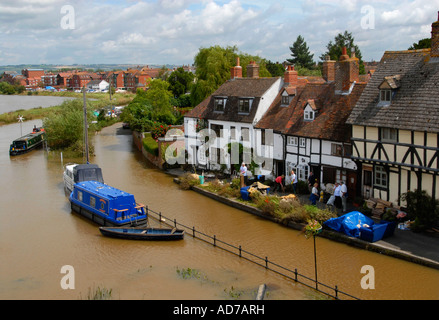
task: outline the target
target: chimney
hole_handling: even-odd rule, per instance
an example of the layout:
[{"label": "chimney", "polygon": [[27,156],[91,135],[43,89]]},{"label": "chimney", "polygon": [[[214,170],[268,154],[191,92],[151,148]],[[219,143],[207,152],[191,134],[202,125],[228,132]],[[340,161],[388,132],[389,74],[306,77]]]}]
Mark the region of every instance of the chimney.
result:
[{"label": "chimney", "polygon": [[250,61],[250,62],[247,66],[247,78],[259,78],[259,65],[257,65],[255,61]]},{"label": "chimney", "polygon": [[439,11],[438,14],[438,21],[437,21],[432,24],[431,39],[431,56],[434,57],[439,57]]},{"label": "chimney", "polygon": [[236,59],[236,66],[231,68],[231,79],[240,78],[242,78],[242,67],[240,65],[240,59],[238,56]]},{"label": "chimney", "polygon": [[335,75],[336,65],[336,61],[334,60],[330,60],[330,56],[326,56],[322,68],[322,75],[326,82],[331,82],[335,81]]},{"label": "chimney", "polygon": [[289,65],[288,64],[287,69],[284,74],[284,81],[287,87],[297,87],[298,81],[298,75],[297,71],[294,70],[294,66]]},{"label": "chimney", "polygon": [[347,55],[347,51],[346,47],[343,47],[342,54],[336,66],[335,77],[335,90],[339,92],[348,92],[353,82],[359,82],[359,59],[355,57],[355,53],[353,53],[351,58]]}]

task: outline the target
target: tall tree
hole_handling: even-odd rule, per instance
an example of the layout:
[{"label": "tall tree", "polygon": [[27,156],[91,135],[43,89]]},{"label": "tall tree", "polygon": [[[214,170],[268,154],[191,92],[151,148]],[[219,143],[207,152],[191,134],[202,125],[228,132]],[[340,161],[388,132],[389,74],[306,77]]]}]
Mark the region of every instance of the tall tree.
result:
[{"label": "tall tree", "polygon": [[220,86],[225,82],[230,79],[230,68],[236,65],[236,58],[240,56],[240,63],[243,73],[244,78],[246,75],[246,69],[247,65],[250,61],[254,61],[259,64],[259,75],[262,77],[270,77],[271,75],[267,70],[265,60],[257,56],[253,56],[242,52],[238,53],[238,49],[236,46],[223,48],[217,45],[207,48],[201,48],[193,61],[196,68],[196,77],[197,81],[192,88],[191,93],[191,101],[193,106],[197,105],[216,90]]},{"label": "tall tree", "polygon": [[174,97],[179,97],[189,91],[193,83],[194,75],[193,73],[185,71],[182,67],[181,67],[171,73],[167,79],[167,81],[170,85],[169,90],[173,93]]},{"label": "tall tree", "polygon": [[290,49],[292,53],[291,56],[294,58],[290,59],[287,59],[287,61],[299,67],[303,67],[309,69],[313,68],[314,67],[313,54],[310,53],[309,48],[303,37],[299,35],[293,45]]},{"label": "tall tree", "polygon": [[336,60],[337,62],[342,54],[342,48],[346,46],[349,55],[353,50],[355,52],[355,56],[359,59],[360,66],[360,74],[365,74],[365,70],[361,52],[358,46],[354,42],[354,38],[351,32],[350,34],[347,30],[343,33],[344,34],[340,33],[334,38],[334,42],[330,40],[326,47],[327,51],[319,57],[323,62],[326,56],[329,56],[331,60]]}]

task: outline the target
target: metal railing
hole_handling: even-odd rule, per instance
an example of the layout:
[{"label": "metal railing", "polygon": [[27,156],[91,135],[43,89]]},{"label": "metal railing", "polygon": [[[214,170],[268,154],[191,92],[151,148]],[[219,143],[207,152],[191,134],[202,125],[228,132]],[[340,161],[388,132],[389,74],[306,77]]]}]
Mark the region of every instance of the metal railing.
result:
[{"label": "metal railing", "polygon": [[[153,218],[160,222],[176,228],[180,227],[184,229],[187,235],[190,233],[192,237],[203,241],[216,247],[224,250],[246,260],[265,268],[266,269],[285,277],[295,282],[303,285],[335,299],[341,299],[341,296],[349,299],[360,300],[359,298],[339,290],[337,285],[333,287],[320,282],[299,273],[297,267],[293,270],[280,265],[269,260],[267,256],[261,257],[243,249],[241,245],[237,246],[228,243],[217,238],[216,235],[211,236],[197,230],[196,230],[195,226],[189,227],[178,222],[174,219],[165,216],[160,212],[156,212],[150,209],[146,205],[146,211],[148,216]],[[172,224],[168,222],[166,221],[172,221]]]}]

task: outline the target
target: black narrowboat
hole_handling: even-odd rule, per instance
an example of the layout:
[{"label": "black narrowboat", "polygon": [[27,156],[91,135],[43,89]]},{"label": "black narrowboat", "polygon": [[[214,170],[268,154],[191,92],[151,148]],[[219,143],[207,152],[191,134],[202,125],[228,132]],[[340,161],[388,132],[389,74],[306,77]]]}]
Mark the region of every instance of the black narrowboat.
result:
[{"label": "black narrowboat", "polygon": [[9,152],[10,156],[14,156],[26,153],[43,145],[43,144],[46,139],[46,133],[44,128],[40,128],[34,127],[33,131],[30,133],[13,141],[10,147]]}]

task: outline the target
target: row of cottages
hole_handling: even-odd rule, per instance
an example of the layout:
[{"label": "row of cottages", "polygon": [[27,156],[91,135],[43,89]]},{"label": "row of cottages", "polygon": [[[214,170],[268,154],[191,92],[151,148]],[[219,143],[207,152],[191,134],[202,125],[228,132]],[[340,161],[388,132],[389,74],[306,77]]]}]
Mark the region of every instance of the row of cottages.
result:
[{"label": "row of cottages", "polygon": [[[185,138],[189,162],[206,169],[223,169],[222,164],[232,171],[230,163],[238,163],[229,152],[228,144],[232,142],[240,142],[244,148],[252,151],[252,160],[259,164],[254,173],[268,176],[272,178],[285,173],[289,182],[291,170],[295,169],[300,180],[306,180],[312,170],[324,189],[325,183],[333,183],[338,180],[346,180],[352,196],[357,192],[357,164],[351,160],[352,147],[350,139],[352,128],[346,121],[365,86],[365,82],[360,82],[358,58],[350,57],[345,52],[338,62],[328,60],[324,62],[324,79],[315,82],[299,77],[293,67],[288,66],[284,77],[259,78],[258,65],[252,61],[247,67],[247,78],[242,78],[242,69],[239,64],[231,69],[231,79],[222,86],[185,116]],[[209,128],[216,133],[216,139],[197,139],[197,132],[201,127]]]},{"label": "row of cottages", "polygon": [[439,199],[439,21],[432,23],[431,49],[404,51],[389,51],[385,52],[373,76],[367,85],[362,95],[347,121],[353,128],[352,134],[353,148],[352,159],[356,162],[362,182],[361,193],[365,198],[374,197],[400,204],[399,196],[407,191],[424,190],[436,199]]}]

